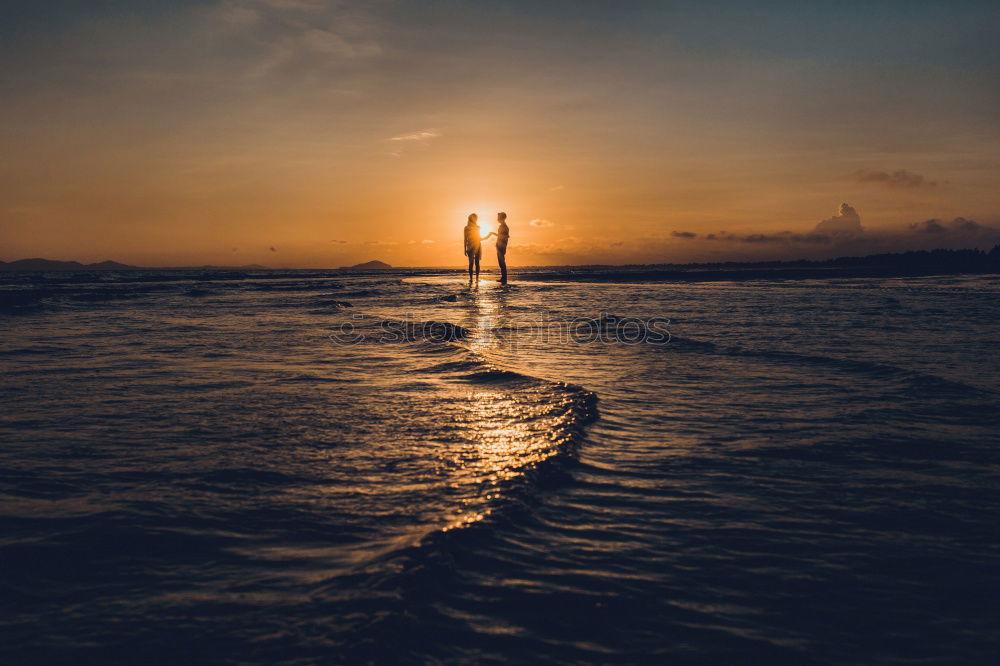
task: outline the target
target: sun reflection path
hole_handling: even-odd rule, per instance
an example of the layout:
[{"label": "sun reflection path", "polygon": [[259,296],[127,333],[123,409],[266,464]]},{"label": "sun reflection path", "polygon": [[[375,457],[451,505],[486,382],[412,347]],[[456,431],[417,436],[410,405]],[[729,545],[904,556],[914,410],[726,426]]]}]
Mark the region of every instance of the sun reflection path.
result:
[{"label": "sun reflection path", "polygon": [[453,418],[464,434],[462,441],[442,447],[440,464],[449,471],[452,489],[475,487],[477,491],[462,501],[460,510],[450,518],[447,529],[465,526],[483,519],[499,506],[543,463],[557,457],[570,454],[580,429],[593,413],[592,396],[582,389],[540,379],[499,367],[490,361],[506,342],[495,330],[508,326],[507,291],[494,288],[473,290],[462,325],[471,333],[461,344],[475,361],[476,372],[455,377],[457,394],[452,405]]},{"label": "sun reflection path", "polygon": [[517,491],[513,488],[541,464],[555,457],[568,453],[574,439],[582,405],[572,396],[564,396],[544,387],[525,386],[514,390],[469,390],[454,418],[468,428],[465,441],[442,449],[440,464],[450,472],[450,485],[453,490],[474,487],[478,490],[462,502],[460,511],[449,519],[448,529],[470,524],[486,517],[505,500],[505,493]]}]

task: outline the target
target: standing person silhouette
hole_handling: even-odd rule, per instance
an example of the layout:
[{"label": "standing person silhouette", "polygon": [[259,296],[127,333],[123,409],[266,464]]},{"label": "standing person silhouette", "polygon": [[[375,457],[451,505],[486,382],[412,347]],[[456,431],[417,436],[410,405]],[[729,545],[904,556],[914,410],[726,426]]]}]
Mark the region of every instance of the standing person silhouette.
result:
[{"label": "standing person silhouette", "polygon": [[480,229],[478,225],[478,216],[474,213],[469,215],[467,224],[464,228],[464,250],[468,260],[469,281],[471,286],[473,279],[473,265],[475,268],[475,278],[478,283],[480,271],[480,263],[482,250],[481,246]]},{"label": "standing person silhouette", "polygon": [[506,221],[508,215],[504,212],[497,213],[498,228],[498,232],[490,232],[483,240],[487,239],[491,236],[497,236],[496,249],[498,262],[501,272],[501,285],[507,285],[507,268],[505,258],[509,237],[509,228]]}]

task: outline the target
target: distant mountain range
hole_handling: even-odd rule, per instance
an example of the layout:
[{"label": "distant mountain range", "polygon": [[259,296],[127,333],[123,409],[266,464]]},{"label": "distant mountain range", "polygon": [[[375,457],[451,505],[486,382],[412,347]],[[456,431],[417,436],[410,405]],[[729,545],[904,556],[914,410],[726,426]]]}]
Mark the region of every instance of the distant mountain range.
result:
[{"label": "distant mountain range", "polygon": [[0,261],[0,271],[114,271],[182,269],[191,270],[253,270],[266,269],[268,267],[256,264],[237,266],[218,266],[210,265],[166,268],[162,267],[153,268],[130,265],[112,261],[105,261],[97,263],[85,264],[74,261],[60,261],[41,258],[30,258],[7,263]]},{"label": "distant mountain range", "polygon": [[40,258],[29,258],[6,263],[0,261],[0,270],[47,271],[105,270],[135,270],[140,268],[112,261],[107,261],[90,264],[84,264],[74,261],[59,261]]},{"label": "distant mountain range", "polygon": [[[85,264],[75,261],[60,261],[41,258],[31,258],[14,261],[9,263],[0,261],[0,271],[41,271],[45,272],[68,271],[121,271],[144,270],[267,270],[267,266],[256,264],[229,266],[203,265],[199,266],[167,267],[145,267],[125,264],[113,261],[105,261],[97,263]],[[376,260],[363,263],[342,267],[338,270],[382,270],[392,268],[389,264]]]}]

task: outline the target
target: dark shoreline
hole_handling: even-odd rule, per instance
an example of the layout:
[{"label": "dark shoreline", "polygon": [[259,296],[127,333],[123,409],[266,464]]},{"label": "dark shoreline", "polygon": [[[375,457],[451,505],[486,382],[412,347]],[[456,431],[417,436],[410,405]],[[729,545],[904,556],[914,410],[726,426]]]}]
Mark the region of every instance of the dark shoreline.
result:
[{"label": "dark shoreline", "polygon": [[[1000,244],[987,251],[975,249],[915,251],[815,260],[626,265],[530,266],[511,269],[513,278],[526,281],[557,281],[619,283],[632,282],[710,282],[810,280],[874,278],[883,279],[939,276],[1000,274]],[[160,268],[147,268],[111,262],[85,265],[77,262],[61,262],[44,259],[29,259],[8,263],[0,262],[0,271],[10,274],[33,273],[43,277],[51,274],[138,273],[167,274],[186,273],[196,277],[211,273],[212,279],[244,279],[251,275],[263,278],[276,278],[284,276],[349,276],[370,275],[406,277],[464,274],[464,268],[446,268],[390,267],[380,262],[370,262],[352,267],[299,269],[266,267],[255,265],[236,267],[208,266]],[[484,275],[493,274],[488,266]]]},{"label": "dark shoreline", "polygon": [[515,273],[517,279],[532,281],[554,281],[612,283],[647,282],[686,282],[769,281],[876,278],[903,278],[916,277],[1000,274],[1000,268],[945,270],[931,267],[902,270],[896,267],[836,267],[829,268],[745,269],[721,270],[605,270],[553,272],[533,272]]}]

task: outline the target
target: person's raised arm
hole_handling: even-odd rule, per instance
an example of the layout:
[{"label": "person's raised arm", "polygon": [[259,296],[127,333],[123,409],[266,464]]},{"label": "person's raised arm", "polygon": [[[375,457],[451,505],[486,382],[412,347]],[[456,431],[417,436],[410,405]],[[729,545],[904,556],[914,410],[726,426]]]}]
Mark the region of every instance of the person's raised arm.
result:
[{"label": "person's raised arm", "polygon": [[486,236],[481,238],[481,241],[484,241],[488,239],[492,236],[498,235],[495,233],[497,232],[491,232]]}]

